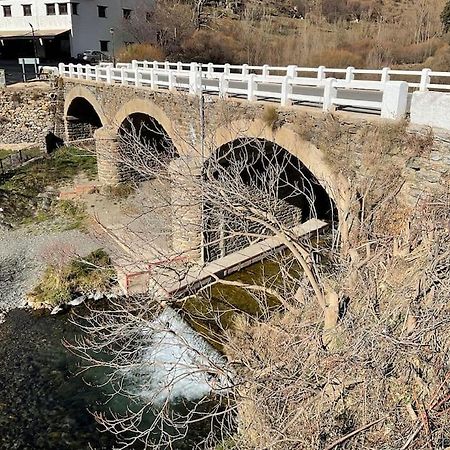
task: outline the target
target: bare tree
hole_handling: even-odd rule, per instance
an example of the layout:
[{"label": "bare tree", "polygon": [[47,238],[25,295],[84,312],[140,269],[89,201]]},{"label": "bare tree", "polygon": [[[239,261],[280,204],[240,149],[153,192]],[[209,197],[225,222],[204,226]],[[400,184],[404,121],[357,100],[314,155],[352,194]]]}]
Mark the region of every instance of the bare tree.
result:
[{"label": "bare tree", "polygon": [[[169,208],[172,215],[172,232],[189,242],[192,236],[202,236],[181,249],[176,247],[153,267],[149,275],[148,292],[142,296],[111,304],[104,309],[91,309],[89,315],[78,320],[85,333],[78,342],[66,344],[85,360],[88,368],[103,366],[109,369],[108,381],[114,388],[112,395],[128,398],[131,406],[122,414],[96,414],[98,420],[106,429],[120,436],[123,448],[139,441],[149,448],[174,445],[193,427],[207,424],[208,431],[196,445],[208,445],[231,436],[236,429],[235,377],[233,367],[204,344],[205,355],[186,337],[184,327],[174,327],[171,307],[182,311],[193,325],[200,318],[195,308],[185,309],[186,303],[209,293],[217,285],[238,288],[246,291],[261,314],[267,315],[270,309],[289,311],[294,309],[305,300],[300,292],[312,296],[325,317],[324,343],[328,346],[330,330],[337,324],[337,297],[321,281],[321,270],[313,256],[318,246],[308,237],[298,237],[296,227],[307,220],[319,217],[336,220],[334,206],[319,183],[297,158],[275,144],[263,140],[246,138],[244,133],[234,141],[218,149],[211,147],[206,138],[201,152],[191,147],[193,157],[181,157],[163,130],[155,122],[122,124],[120,162],[124,179],[170,186],[170,192],[159,190],[159,199],[143,206],[141,214],[158,215]],[[289,253],[267,252],[267,257],[276,263],[279,274],[245,282],[219,279],[213,272],[207,284],[197,289],[194,297],[186,280],[196,276],[208,264],[257,242],[263,242],[276,236]],[[210,341],[222,349],[226,342],[227,327],[216,316],[214,330],[209,336]],[[159,356],[172,347],[185,349],[173,361],[168,362]],[[200,395],[192,398],[183,391],[191,383],[199,384]],[[155,382],[155,374],[160,370],[169,375],[165,382]],[[237,308],[229,301],[225,314],[237,312]],[[154,419],[148,424],[149,414]]]},{"label": "bare tree", "polygon": [[[102,414],[96,417],[106,429],[120,436],[124,447],[138,441],[148,448],[175,447],[184,439],[191,448],[210,448],[220,441],[231,440],[236,448],[356,448],[444,448],[448,441],[450,390],[447,359],[450,315],[447,309],[450,267],[448,193],[420,205],[401,232],[391,231],[389,208],[399,188],[398,176],[381,177],[383,185],[376,185],[374,176],[367,177],[358,239],[347,254],[341,254],[336,241],[334,205],[318,182],[295,157],[271,142],[248,138],[242,129],[234,141],[215,149],[205,129],[198,146],[186,141],[183,155],[156,123],[151,121],[122,125],[120,162],[125,177],[165,186],[158,201],[144,205],[143,213],[156,216],[169,209],[173,218],[170,230],[173,247],[164,260],[152,266],[147,294],[98,309],[80,319],[86,335],[70,347],[94,367],[109,367],[114,396],[130,398],[130,407],[120,415]],[[188,283],[211,263],[257,242],[263,242],[276,236],[287,250],[278,254],[267,252],[267,258],[277,268],[272,272],[267,268],[246,278],[222,279],[212,274],[207,283],[190,292]],[[297,223],[318,217],[330,222],[331,232],[328,237],[301,238],[295,232]],[[200,347],[184,334],[186,327],[172,325],[176,310],[195,328],[203,331],[209,343],[223,351],[227,358],[214,354],[204,341]],[[225,290],[232,288],[253,301],[251,309],[236,303]],[[206,428],[200,438],[191,442],[189,430],[201,424]],[[162,357],[168,347],[182,349],[170,363]],[[190,396],[187,386],[201,384],[200,395]],[[373,150],[379,144],[373,134],[373,144],[365,157],[374,159]],[[214,305],[211,296],[220,296],[220,306]],[[325,265],[317,262],[326,256]]]}]

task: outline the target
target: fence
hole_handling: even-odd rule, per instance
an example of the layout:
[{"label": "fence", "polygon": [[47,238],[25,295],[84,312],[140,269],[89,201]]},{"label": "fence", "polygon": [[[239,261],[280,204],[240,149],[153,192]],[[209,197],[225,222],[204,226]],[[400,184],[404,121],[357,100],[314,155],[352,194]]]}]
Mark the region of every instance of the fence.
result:
[{"label": "fence", "polygon": [[120,63],[115,66],[109,62],[95,66],[76,64],[60,65],[56,68],[45,68],[64,77],[131,86],[182,91],[186,91],[192,94],[206,93],[224,98],[232,96],[245,98],[250,101],[266,100],[279,102],[283,106],[301,103],[320,105],[324,111],[332,111],[336,106],[375,111],[379,112],[382,117],[396,119],[405,115],[407,108],[408,92],[412,90],[426,91],[431,90],[450,91],[450,84],[436,82],[450,79],[450,72],[434,72],[429,69],[414,71],[393,70],[389,68],[374,70],[349,67],[344,69],[320,67],[314,68],[297,67],[293,65],[285,67],[237,65],[224,64],[224,65],[211,64],[134,61],[130,63]]},{"label": "fence", "polygon": [[2,175],[18,167],[28,161],[40,155],[44,152],[36,148],[30,148],[28,149],[22,149],[12,153],[1,159],[0,160],[0,174]]}]

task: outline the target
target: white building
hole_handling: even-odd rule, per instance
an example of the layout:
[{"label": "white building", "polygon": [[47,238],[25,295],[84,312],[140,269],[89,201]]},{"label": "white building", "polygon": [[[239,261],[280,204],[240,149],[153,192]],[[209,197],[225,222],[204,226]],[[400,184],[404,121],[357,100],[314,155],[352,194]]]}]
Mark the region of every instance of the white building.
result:
[{"label": "white building", "polygon": [[124,22],[137,13],[138,0],[80,0],[76,1],[32,0],[0,0],[0,58],[7,59],[15,59],[22,56],[27,57],[33,57],[35,46],[37,54],[43,59],[54,60],[76,56],[86,50],[99,50],[110,55],[116,50],[132,40],[126,37],[123,31],[124,27]]}]

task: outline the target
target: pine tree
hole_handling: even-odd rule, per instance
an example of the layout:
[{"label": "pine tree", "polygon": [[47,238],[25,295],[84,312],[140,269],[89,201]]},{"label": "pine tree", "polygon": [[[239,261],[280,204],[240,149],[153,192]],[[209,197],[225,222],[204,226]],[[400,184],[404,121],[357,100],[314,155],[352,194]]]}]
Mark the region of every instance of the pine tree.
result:
[{"label": "pine tree", "polygon": [[450,0],[448,0],[442,12],[440,17],[444,27],[445,32],[448,32],[450,29]]}]

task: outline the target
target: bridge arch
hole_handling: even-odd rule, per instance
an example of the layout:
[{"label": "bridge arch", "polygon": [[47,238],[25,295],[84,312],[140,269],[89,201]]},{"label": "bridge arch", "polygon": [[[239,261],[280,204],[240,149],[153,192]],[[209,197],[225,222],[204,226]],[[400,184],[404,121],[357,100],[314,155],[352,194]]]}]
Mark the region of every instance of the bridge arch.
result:
[{"label": "bridge arch", "polygon": [[310,142],[301,138],[288,124],[274,130],[259,118],[254,120],[243,120],[235,121],[228,125],[217,129],[214,134],[208,147],[210,155],[218,149],[236,141],[240,139],[247,139],[251,140],[258,139],[270,142],[285,150],[297,158],[301,163],[319,183],[335,205],[341,242],[346,248],[349,238],[349,230],[351,226],[351,190],[349,182],[343,175],[332,170],[329,164],[326,160],[325,153]]},{"label": "bridge arch", "polygon": [[108,121],[99,103],[92,92],[80,85],[73,87],[65,97],[64,112],[65,124],[66,140],[70,141],[89,138],[92,138],[95,130],[107,124]]}]

